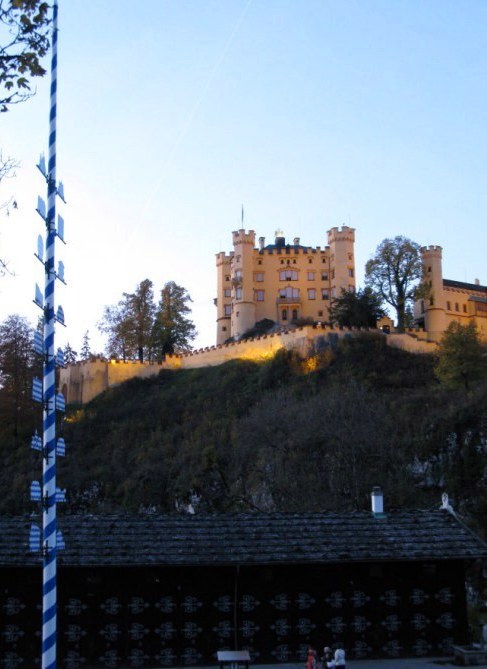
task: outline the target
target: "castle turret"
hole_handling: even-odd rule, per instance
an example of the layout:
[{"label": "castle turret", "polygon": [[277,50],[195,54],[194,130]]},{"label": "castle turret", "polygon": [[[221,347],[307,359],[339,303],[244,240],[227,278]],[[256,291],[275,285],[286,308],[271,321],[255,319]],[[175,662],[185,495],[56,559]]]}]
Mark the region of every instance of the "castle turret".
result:
[{"label": "castle turret", "polygon": [[215,301],[217,308],[217,344],[221,344],[231,336],[231,262],[233,254],[227,255],[221,252],[216,255],[217,277],[217,297]]},{"label": "castle turret", "polygon": [[355,290],[354,251],[355,233],[355,229],[344,225],[342,228],[334,227],[328,231],[328,244],[330,248],[330,275],[331,297],[338,297],[342,290]]},{"label": "castle turret", "polygon": [[[443,296],[442,253],[442,247],[433,245],[428,247],[422,247],[421,252],[424,270],[424,281],[430,286],[429,295],[419,301],[419,311],[423,311],[424,325],[425,329],[428,333],[428,339],[438,341],[442,336],[445,326],[445,308]],[[418,310],[418,304],[415,309]]]},{"label": "castle turret", "polygon": [[233,232],[233,239],[234,253],[232,263],[232,323],[231,330],[234,337],[238,338],[255,324],[255,307],[253,291],[253,256],[255,240],[255,233],[252,229],[247,232],[243,229]]}]

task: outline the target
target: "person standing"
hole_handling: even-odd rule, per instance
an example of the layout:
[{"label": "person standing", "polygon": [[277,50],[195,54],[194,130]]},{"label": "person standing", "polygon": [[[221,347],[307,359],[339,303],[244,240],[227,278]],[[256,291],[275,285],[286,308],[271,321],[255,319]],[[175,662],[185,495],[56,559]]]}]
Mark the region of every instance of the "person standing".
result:
[{"label": "person standing", "polygon": [[322,661],[323,665],[323,669],[334,669],[335,665],[335,663],[332,649],[330,647],[326,646],[325,646],[323,650],[323,656]]},{"label": "person standing", "polygon": [[338,647],[335,652],[334,661],[334,665],[336,668],[345,669],[346,667],[345,653],[344,649]]}]

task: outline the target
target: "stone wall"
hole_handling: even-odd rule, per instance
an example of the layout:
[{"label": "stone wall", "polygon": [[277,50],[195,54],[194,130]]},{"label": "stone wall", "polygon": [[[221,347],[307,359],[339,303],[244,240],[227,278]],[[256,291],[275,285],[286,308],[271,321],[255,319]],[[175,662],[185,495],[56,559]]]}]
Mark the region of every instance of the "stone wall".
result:
[{"label": "stone wall", "polygon": [[60,370],[60,381],[59,386],[65,397],[68,404],[85,404],[102,392],[131,378],[146,378],[157,375],[161,369],[192,369],[219,365],[230,360],[243,359],[259,362],[270,358],[280,349],[296,350],[302,356],[308,355],[317,348],[329,345],[340,338],[357,335],[366,332],[385,338],[388,345],[415,353],[435,353],[436,344],[426,341],[424,332],[411,331],[407,333],[386,335],[377,330],[341,329],[324,326],[305,326],[298,328],[242,341],[204,348],[182,355],[167,356],[163,363],[150,363],[111,361],[98,359],[76,363]]}]

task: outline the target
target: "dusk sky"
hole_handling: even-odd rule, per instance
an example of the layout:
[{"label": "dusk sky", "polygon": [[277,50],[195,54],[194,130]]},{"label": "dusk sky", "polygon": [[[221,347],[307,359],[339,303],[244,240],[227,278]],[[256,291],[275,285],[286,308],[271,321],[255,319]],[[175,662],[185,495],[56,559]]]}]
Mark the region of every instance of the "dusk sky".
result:
[{"label": "dusk sky", "polygon": [[[146,277],[153,281],[156,292],[170,279],[185,287],[191,295],[198,347],[215,344],[216,252],[231,250],[232,231],[241,227],[241,209],[244,205],[244,227],[271,242],[276,229],[308,246],[325,246],[327,229],[345,224],[356,228],[356,265],[358,284],[363,285],[364,265],[384,238],[404,235],[423,245],[442,245],[444,278],[486,284],[487,140],[487,2],[483,0],[196,0],[59,0],[58,135],[58,176],[64,183],[67,205],[58,208],[65,220],[67,246],[57,245],[57,258],[64,261],[67,286],[59,285],[56,302],[64,307],[67,329],[58,327],[56,345],[70,344],[79,352],[84,331],[89,330],[93,351],[103,352],[104,339],[96,327],[106,305],[115,303]],[[18,312],[35,324],[34,283],[45,284],[41,265],[34,258],[37,236],[45,230],[35,210],[38,194],[45,198],[45,184],[35,165],[41,152],[47,153],[50,80],[48,75],[36,82],[37,96],[0,116],[0,148],[22,163],[16,177],[0,183],[0,203],[14,195],[20,207],[8,217],[0,213],[0,257],[7,259],[15,277],[0,278],[0,319]]]}]

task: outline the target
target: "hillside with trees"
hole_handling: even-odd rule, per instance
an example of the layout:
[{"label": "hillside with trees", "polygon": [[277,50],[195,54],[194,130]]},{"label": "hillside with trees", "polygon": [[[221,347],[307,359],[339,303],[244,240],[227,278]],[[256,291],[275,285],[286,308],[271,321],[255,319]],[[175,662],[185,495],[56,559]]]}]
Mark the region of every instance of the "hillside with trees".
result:
[{"label": "hillside with trees", "polygon": [[[151,512],[221,512],[258,510],[305,511],[368,509],[371,487],[383,486],[387,507],[438,507],[442,492],[447,491],[454,507],[477,530],[485,533],[487,461],[487,376],[474,374],[466,388],[462,375],[458,383],[443,384],[438,360],[431,356],[410,354],[388,347],[381,336],[366,335],[343,340],[305,360],[285,350],[263,363],[233,361],[217,367],[176,371],[163,370],[158,376],[147,380],[135,379],[110,390],[83,407],[69,408],[62,432],[68,446],[68,457],[58,459],[59,479],[68,490],[69,500],[64,512],[104,512],[125,510]],[[27,447],[37,420],[29,411],[12,433],[5,413],[0,426],[0,442],[5,464],[0,475],[1,513],[34,511],[27,495],[30,481],[39,477],[39,458]]]}]

